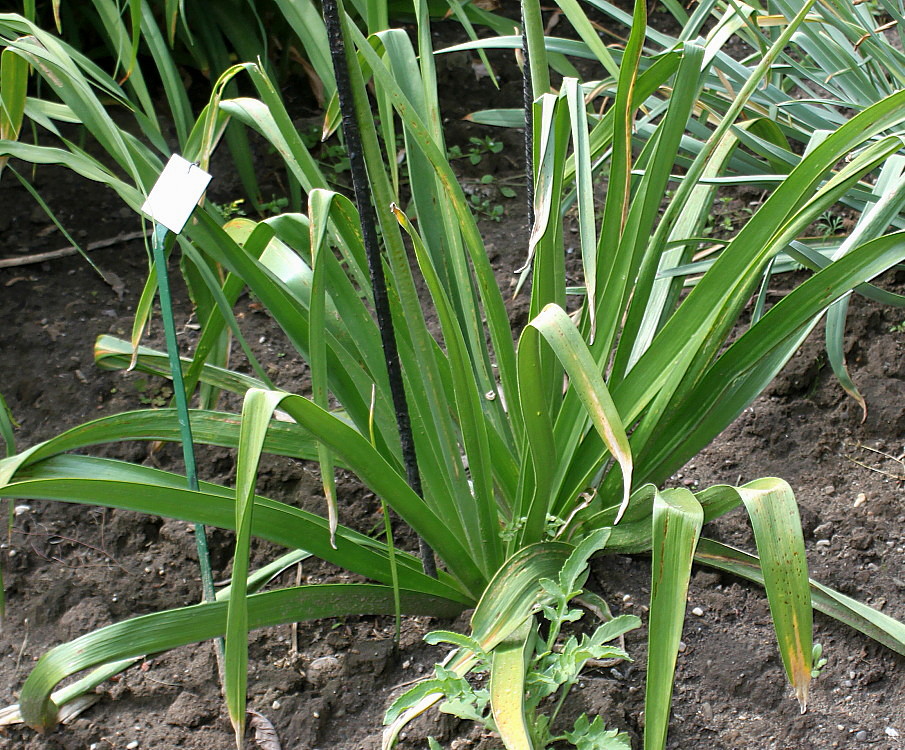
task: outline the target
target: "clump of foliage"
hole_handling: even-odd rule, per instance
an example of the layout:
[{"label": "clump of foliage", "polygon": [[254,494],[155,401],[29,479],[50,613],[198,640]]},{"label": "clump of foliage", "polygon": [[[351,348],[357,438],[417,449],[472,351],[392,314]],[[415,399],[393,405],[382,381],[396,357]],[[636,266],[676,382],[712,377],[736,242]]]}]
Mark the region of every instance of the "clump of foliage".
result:
[{"label": "clump of foliage", "polygon": [[[523,699],[528,685],[568,685],[586,653],[607,653],[607,622],[583,643],[543,639],[540,619],[567,619],[588,555],[646,553],[652,557],[644,747],[664,748],[690,569],[697,562],[765,585],[785,672],[803,707],[816,665],[811,623],[813,606],[905,653],[905,627],[883,614],[808,579],[801,527],[792,491],[781,479],[760,479],[738,487],[658,489],[662,483],[733,420],[762,391],[830,307],[856,292],[888,299],[870,280],[905,258],[904,233],[887,231],[898,215],[902,139],[891,132],[905,121],[905,92],[884,94],[798,155],[776,132],[759,104],[772,70],[813,4],[791,12],[742,82],[727,87],[706,120],[698,116],[701,102],[709,103],[724,34],[697,41],[691,35],[653,57],[645,51],[645,2],[636,3],[630,37],[618,61],[572,2],[560,5],[609,76],[596,86],[567,75],[558,91],[551,89],[538,3],[523,3],[532,81],[533,228],[525,244],[531,319],[523,331],[513,331],[470,204],[450,162],[440,121],[427,3],[415,2],[416,37],[386,27],[363,32],[341,13],[354,117],[360,130],[368,183],[364,204],[376,213],[391,311],[421,487],[414,491],[375,308],[359,209],[330,188],[261,64],[243,63],[227,69],[183,147],[186,159],[206,159],[228,119],[261,133],[281,156],[306,199],[307,213],[291,211],[260,221],[224,218],[207,204],[168,249],[178,248],[203,328],[196,350],[182,362],[187,392],[204,389],[190,420],[197,442],[237,448],[236,487],[203,483],[193,492],[178,474],[68,451],[114,440],[179,440],[178,416],[170,409],[141,410],[91,422],[0,461],[0,494],[131,509],[235,530],[234,581],[221,599],[117,623],[52,649],[38,662],[21,691],[21,718],[37,728],[52,726],[64,704],[141,656],[226,633],[226,699],[239,738],[244,726],[248,629],[285,622],[366,613],[451,615],[476,606],[468,637],[457,641],[440,677],[450,686],[489,659],[492,718],[507,748],[529,748],[555,731]],[[54,118],[76,119],[104,147],[115,170],[61,138],[57,147],[0,140],[0,154],[39,163],[61,163],[113,189],[136,210],[160,168],[158,153],[116,126],[88,80],[112,92],[117,85],[52,36],[19,17],[0,16],[4,60],[23,60],[60,96],[30,103],[29,116],[54,134]],[[436,577],[425,573],[420,558],[343,525],[333,476],[336,466],[350,470],[426,542],[439,561]],[[245,288],[254,294],[311,369],[312,392],[305,395],[282,391],[252,355],[231,308]],[[251,593],[265,576],[246,575],[251,537],[306,551],[374,583],[311,585]],[[782,177],[745,225],[734,227],[688,291],[684,285],[719,186],[781,168]],[[324,482],[325,513],[314,514],[254,493],[262,452],[318,461]],[[829,257],[811,252],[797,238],[834,203],[875,192],[878,200],[863,200],[854,233]],[[782,253],[793,254],[813,273],[770,309],[760,303],[749,327],[736,337],[736,323]],[[131,342],[102,337],[95,348],[98,364],[171,376],[166,355],[138,346],[141,324]],[[741,505],[751,518],[758,558],[701,536],[703,524]],[[567,313],[563,214],[574,204],[584,276],[580,309]],[[385,736],[387,746],[410,717],[441,701],[445,687],[431,686],[392,721]],[[228,370],[219,357],[227,329],[249,356],[253,375]],[[217,391],[242,395],[242,415],[215,410]],[[573,745],[605,732],[595,717],[572,730]],[[723,10],[720,28],[745,29],[746,9]],[[247,79],[256,96],[229,96],[223,87],[238,75]],[[422,279],[439,326],[429,327],[414,274]],[[602,206],[595,205],[595,169],[603,169],[609,186]],[[596,91],[613,99],[602,115],[588,109]],[[87,668],[95,671],[54,693],[57,683]],[[400,170],[413,196],[408,206],[399,199]],[[407,155],[401,167],[395,157],[399,132]],[[677,182],[675,192],[661,214],[664,191]]]}]

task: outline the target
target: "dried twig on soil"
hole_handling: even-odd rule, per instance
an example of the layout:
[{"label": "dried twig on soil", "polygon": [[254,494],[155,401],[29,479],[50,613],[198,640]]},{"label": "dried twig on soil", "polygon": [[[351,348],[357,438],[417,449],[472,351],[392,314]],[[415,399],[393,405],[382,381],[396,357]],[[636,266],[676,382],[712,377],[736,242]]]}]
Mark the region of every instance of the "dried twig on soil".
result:
[{"label": "dried twig on soil", "polygon": [[[33,254],[16,258],[0,259],[0,268],[16,267],[33,264],[77,254],[80,250],[74,246],[68,246],[57,250]],[[106,248],[118,243],[130,241],[148,236],[151,231],[136,231],[138,232],[124,233],[113,237],[87,244],[84,250],[91,251]]]},{"label": "dried twig on soil", "polygon": [[892,455],[885,452],[859,443],[856,447],[879,455],[890,461],[897,463],[900,468],[900,472],[896,473],[872,466],[868,464],[858,460],[847,454],[844,456],[851,462],[864,468],[891,478],[898,481],[905,481],[905,453],[898,457]]}]

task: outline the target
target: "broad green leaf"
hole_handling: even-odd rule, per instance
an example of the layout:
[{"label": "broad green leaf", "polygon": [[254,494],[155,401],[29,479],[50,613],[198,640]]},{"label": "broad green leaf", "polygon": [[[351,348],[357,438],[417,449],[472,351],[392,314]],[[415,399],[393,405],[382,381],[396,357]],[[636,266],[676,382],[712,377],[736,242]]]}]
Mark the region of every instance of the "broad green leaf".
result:
[{"label": "broad green leaf", "polygon": [[[3,496],[52,500],[126,509],[229,529],[235,525],[235,490],[203,482],[198,493],[186,489],[184,476],[122,462],[75,455],[63,455],[49,458],[17,471],[14,478],[0,487]],[[385,544],[342,526],[337,529],[337,549],[330,547],[328,523],[318,515],[258,496],[252,522],[252,534],[291,549],[303,548],[320,558],[389,585],[393,581]],[[420,563],[414,556],[396,550],[397,571],[401,587],[425,591],[466,604],[474,602],[449,575],[442,572],[437,580],[423,575]],[[0,475],[4,474],[12,459],[0,460]]]},{"label": "broad green leaf", "polygon": [[274,411],[282,399],[289,395],[284,392],[250,389],[245,395],[242,412],[236,473],[236,496],[235,519],[236,540],[233,558],[232,588],[227,614],[224,661],[224,689],[227,707],[236,737],[237,746],[242,747],[245,728],[248,657],[248,615],[246,597],[255,490],[258,467],[266,433]]},{"label": "broad green leaf", "polygon": [[669,489],[655,495],[653,512],[653,548],[648,645],[648,660],[646,684],[644,750],[661,750],[665,748],[676,662],[685,615],[687,592],[694,552],[703,522],[703,510],[690,491],[683,489]]},{"label": "broad green leaf", "polygon": [[[58,707],[51,699],[51,690],[63,679],[84,669],[109,662],[142,656],[217,637],[225,633],[228,602],[213,602],[142,616],[104,627],[51,650],[40,659],[23,686],[20,696],[20,710],[24,721],[34,728],[44,730],[52,727],[58,720]],[[285,623],[354,615],[392,614],[395,606],[392,587],[367,584],[323,584],[283,589],[249,596],[247,600],[249,630]],[[447,600],[404,589],[400,592],[403,611],[407,614],[433,614],[449,617],[457,615],[462,606]]]},{"label": "broad green leaf", "polygon": [[528,645],[533,637],[533,622],[527,620],[493,649],[490,688],[492,713],[501,739],[507,750],[532,750],[532,744],[525,713],[525,686],[527,654]]},{"label": "broad green leaf", "polygon": [[[4,49],[0,55],[0,140],[16,141],[22,124],[26,104],[29,64],[11,49]],[[5,165],[8,157],[0,155],[0,173]]]},{"label": "broad green leaf", "polygon": [[523,340],[530,336],[542,335],[566,370],[570,384],[581,401],[597,432],[607,449],[621,467],[623,480],[622,500],[614,523],[618,523],[626,510],[631,491],[633,466],[632,457],[622,420],[586,344],[567,314],[560,308],[554,305],[548,305],[537,318],[531,321],[522,336]]},{"label": "broad green leaf", "polygon": [[[905,624],[879,611],[812,580],[809,582],[812,606],[819,611],[861,632],[899,654],[905,655]],[[764,575],[757,557],[715,541],[702,538],[695,555],[696,561],[764,585]]]},{"label": "broad green leaf", "polygon": [[[311,284],[312,290],[309,312],[310,320],[308,345],[313,401],[322,408],[328,409],[328,378],[326,368],[326,344],[324,333],[326,301],[327,297],[325,263],[322,259],[330,250],[326,243],[327,221],[333,194],[322,190],[314,190],[309,194],[310,238],[311,265],[313,271]],[[318,442],[317,450],[331,533],[331,543],[338,521],[333,456],[327,447]]]},{"label": "broad green leaf", "polygon": [[790,487],[784,481],[777,479],[761,479],[750,483],[738,491],[750,517],[759,554],[772,618],[786,672],[801,706],[802,712],[806,709],[812,666],[812,617],[804,543],[797,505]]}]

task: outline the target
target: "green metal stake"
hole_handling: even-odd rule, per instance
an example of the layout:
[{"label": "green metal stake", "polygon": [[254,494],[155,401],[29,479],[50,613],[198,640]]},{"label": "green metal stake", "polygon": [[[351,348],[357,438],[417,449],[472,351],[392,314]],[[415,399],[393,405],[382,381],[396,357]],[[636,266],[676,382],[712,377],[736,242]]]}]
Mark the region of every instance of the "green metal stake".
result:
[{"label": "green metal stake", "polygon": [[[158,286],[166,345],[172,377],[177,414],[181,437],[188,488],[194,492],[199,489],[188,405],[177,341],[167,269],[165,249],[166,241],[169,230],[161,224],[156,224],[152,242],[154,259],[157,270]],[[201,575],[203,598],[205,602],[215,601],[215,594],[205,528],[203,524],[195,523],[194,528]]]}]

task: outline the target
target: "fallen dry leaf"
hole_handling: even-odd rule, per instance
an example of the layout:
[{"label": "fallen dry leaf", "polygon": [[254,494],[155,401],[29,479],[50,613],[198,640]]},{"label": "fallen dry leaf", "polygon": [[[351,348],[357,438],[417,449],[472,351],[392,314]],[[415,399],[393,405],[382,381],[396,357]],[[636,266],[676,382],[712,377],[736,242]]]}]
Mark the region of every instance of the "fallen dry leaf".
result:
[{"label": "fallen dry leaf", "polygon": [[250,717],[249,726],[254,729],[255,733],[254,739],[256,743],[261,750],[282,750],[276,731],[272,723],[263,715],[253,710],[246,711]]}]

